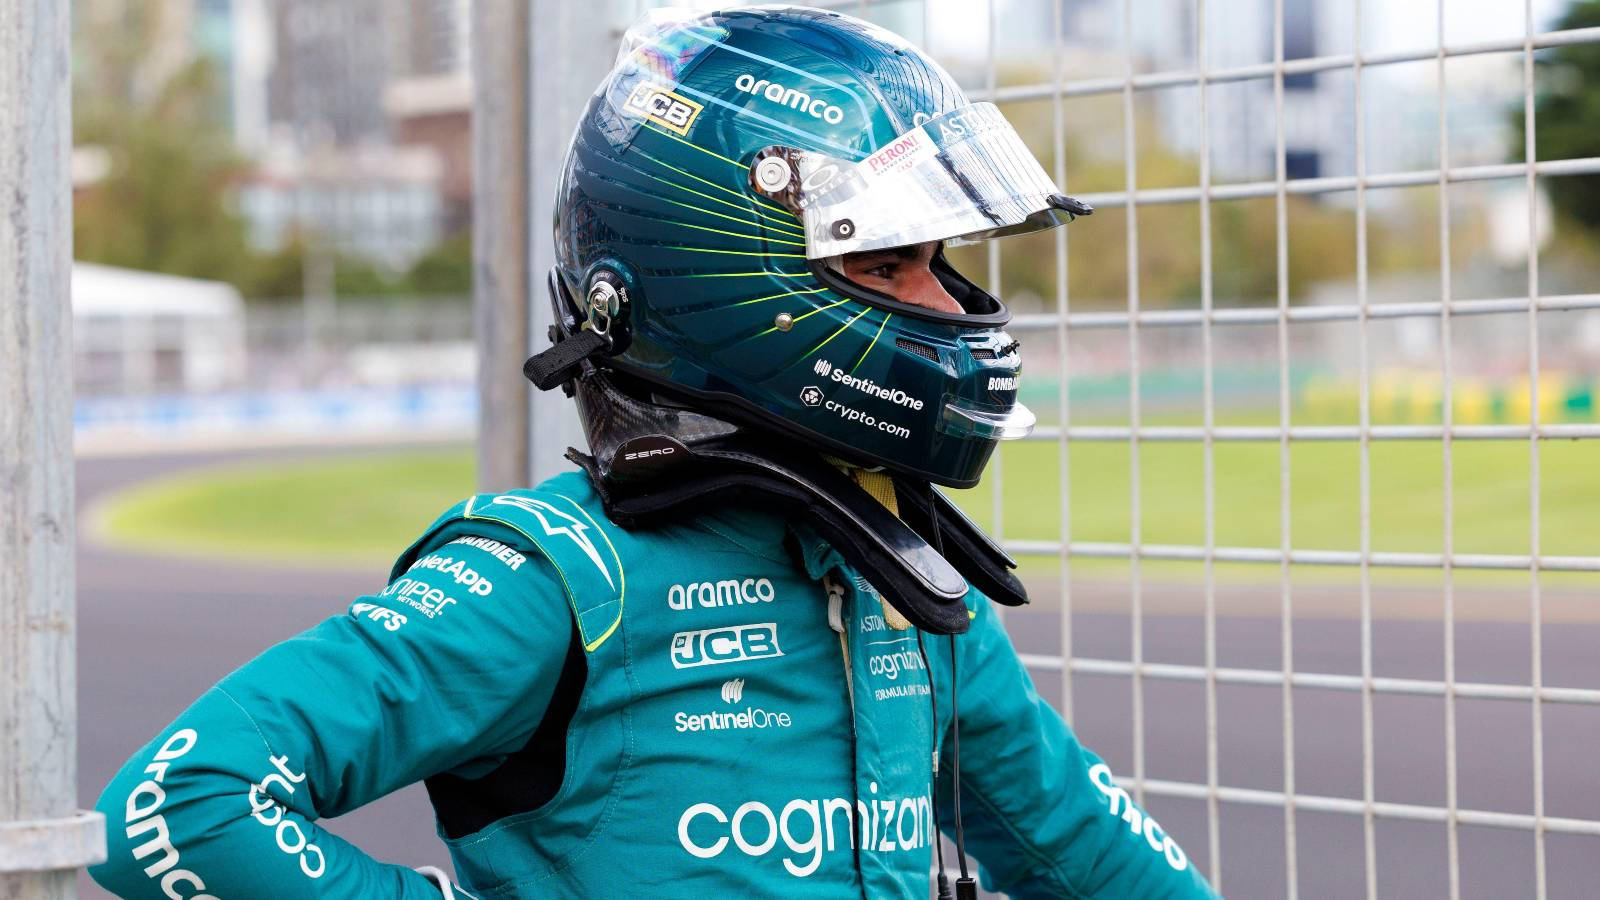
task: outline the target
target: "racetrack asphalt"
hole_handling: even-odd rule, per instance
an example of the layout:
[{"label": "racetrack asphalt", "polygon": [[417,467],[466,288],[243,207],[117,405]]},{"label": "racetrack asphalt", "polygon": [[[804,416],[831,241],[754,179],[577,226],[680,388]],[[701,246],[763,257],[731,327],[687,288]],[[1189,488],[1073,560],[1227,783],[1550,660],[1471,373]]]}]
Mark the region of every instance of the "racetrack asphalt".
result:
[{"label": "racetrack asphalt", "polygon": [[[100,545],[86,534],[87,510],[114,490],[192,466],[353,451],[321,447],[156,456],[84,458],[78,462],[79,796],[88,807],[122,762],[216,680],[271,644],[344,610],[352,598],[382,585],[385,571],[227,563],[133,555]],[[1525,701],[1457,699],[1457,804],[1462,809],[1533,812],[1531,705]],[[1446,802],[1445,705],[1440,697],[1380,695],[1374,699],[1374,776],[1379,801],[1443,806]],[[1362,786],[1360,694],[1298,687],[1292,691],[1296,793],[1359,799]],[[1217,689],[1219,784],[1270,791],[1284,789],[1283,690],[1280,686],[1224,684]],[[1527,605],[1526,588],[1458,588],[1458,608],[1477,611],[1456,626],[1457,680],[1508,684],[1529,683],[1530,629],[1511,612]],[[1545,812],[1552,816],[1600,819],[1600,706],[1545,704]],[[1376,675],[1437,680],[1445,668],[1437,589],[1411,586],[1374,590],[1373,668]],[[1157,779],[1205,782],[1205,709],[1202,683],[1144,680],[1143,699],[1145,775]],[[1281,807],[1221,803],[1222,886],[1230,898],[1285,897],[1285,818]],[[324,825],[379,858],[408,865],[448,865],[424,791],[415,785]],[[1302,809],[1294,816],[1299,894],[1309,899],[1365,896],[1361,817]],[[1291,645],[1296,672],[1360,674],[1360,634],[1352,588],[1297,585]],[[1445,824],[1380,818],[1376,824],[1378,894],[1383,897],[1448,897]],[[1549,686],[1600,688],[1600,592],[1564,587],[1546,596],[1555,616],[1543,631],[1543,682]],[[1282,666],[1277,584],[1218,584],[1217,665],[1274,670]],[[1459,828],[1462,898],[1534,897],[1534,841],[1531,832],[1470,825]],[[1078,673],[1073,679],[1073,727],[1122,776],[1134,773],[1134,701],[1129,677]],[[1198,586],[1146,582],[1142,650],[1146,662],[1202,665],[1204,645]],[[1128,660],[1132,646],[1127,584],[1101,577],[1072,583],[1072,643],[1078,657]],[[1549,897],[1594,898],[1600,881],[1600,837],[1552,834],[1547,837]],[[1036,606],[1007,613],[1007,626],[1023,653],[1056,654],[1060,648],[1059,585],[1050,580],[1030,584]],[[1150,795],[1145,804],[1204,868],[1209,838],[1203,800]],[[1062,694],[1059,672],[1034,672],[1041,693],[1058,707]],[[107,896],[83,875],[81,897]]]}]

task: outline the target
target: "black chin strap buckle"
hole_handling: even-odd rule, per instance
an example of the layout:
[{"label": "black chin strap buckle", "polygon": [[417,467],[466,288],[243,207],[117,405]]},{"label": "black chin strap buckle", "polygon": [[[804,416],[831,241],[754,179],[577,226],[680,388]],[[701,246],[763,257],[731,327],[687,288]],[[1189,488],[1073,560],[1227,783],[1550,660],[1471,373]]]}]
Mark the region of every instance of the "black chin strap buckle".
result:
[{"label": "black chin strap buckle", "polygon": [[530,357],[523,366],[523,374],[540,390],[548,390],[564,384],[576,377],[583,362],[608,349],[611,345],[607,337],[592,330],[585,328]]}]

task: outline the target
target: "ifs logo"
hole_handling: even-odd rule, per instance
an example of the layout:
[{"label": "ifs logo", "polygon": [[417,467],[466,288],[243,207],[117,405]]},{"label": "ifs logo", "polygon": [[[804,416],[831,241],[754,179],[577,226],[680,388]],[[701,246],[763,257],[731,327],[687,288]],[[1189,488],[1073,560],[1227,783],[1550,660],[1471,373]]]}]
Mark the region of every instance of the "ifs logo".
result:
[{"label": "ifs logo", "polygon": [[687,668],[783,656],[778,644],[774,622],[675,633],[671,645],[671,661],[675,668]]}]

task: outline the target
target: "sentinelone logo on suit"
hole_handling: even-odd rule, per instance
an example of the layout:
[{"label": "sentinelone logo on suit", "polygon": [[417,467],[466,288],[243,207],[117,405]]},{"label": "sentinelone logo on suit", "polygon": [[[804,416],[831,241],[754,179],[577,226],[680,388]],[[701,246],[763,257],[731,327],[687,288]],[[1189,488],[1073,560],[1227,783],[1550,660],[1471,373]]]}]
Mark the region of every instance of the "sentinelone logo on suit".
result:
[{"label": "sentinelone logo on suit", "polygon": [[[775,712],[753,706],[747,706],[743,709],[734,711],[714,710],[699,714],[679,711],[674,716],[675,730],[681,732],[763,729],[768,728],[786,728],[792,725],[792,716],[783,712]],[[737,678],[724,683],[721,687],[721,699],[728,705],[738,704],[742,701],[745,683],[745,679]]]}]

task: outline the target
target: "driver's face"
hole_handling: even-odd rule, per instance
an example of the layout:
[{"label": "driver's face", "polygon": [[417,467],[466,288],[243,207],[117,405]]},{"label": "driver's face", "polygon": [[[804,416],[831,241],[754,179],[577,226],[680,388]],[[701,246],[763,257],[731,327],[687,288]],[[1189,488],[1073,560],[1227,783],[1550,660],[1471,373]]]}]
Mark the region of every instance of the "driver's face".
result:
[{"label": "driver's face", "polygon": [[942,312],[960,314],[963,310],[930,269],[930,264],[939,246],[937,241],[912,246],[847,254],[842,259],[843,275],[855,283],[893,297],[901,302]]}]

